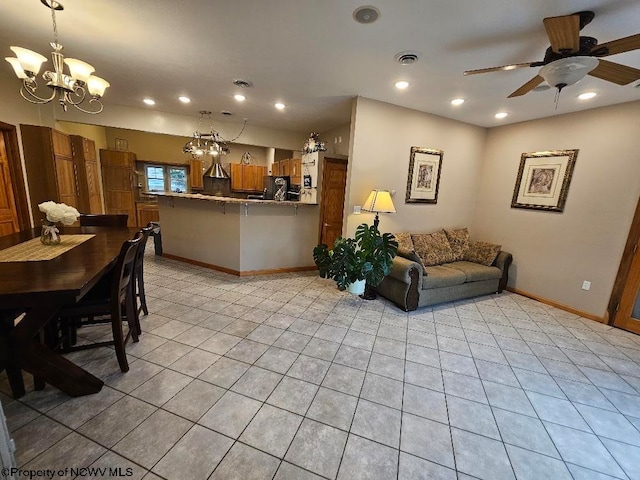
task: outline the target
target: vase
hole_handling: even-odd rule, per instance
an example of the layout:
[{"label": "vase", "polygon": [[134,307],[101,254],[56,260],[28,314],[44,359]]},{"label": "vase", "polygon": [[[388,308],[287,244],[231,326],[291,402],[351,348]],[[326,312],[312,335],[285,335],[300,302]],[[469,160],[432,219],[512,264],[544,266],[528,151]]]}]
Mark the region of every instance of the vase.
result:
[{"label": "vase", "polygon": [[350,284],[347,288],[347,291],[352,294],[357,295],[364,293],[365,288],[366,280],[362,279],[364,280],[359,280]]},{"label": "vase", "polygon": [[56,245],[60,244],[61,240],[58,229],[55,223],[47,220],[42,220],[42,229],[40,239],[41,243],[45,245]]}]

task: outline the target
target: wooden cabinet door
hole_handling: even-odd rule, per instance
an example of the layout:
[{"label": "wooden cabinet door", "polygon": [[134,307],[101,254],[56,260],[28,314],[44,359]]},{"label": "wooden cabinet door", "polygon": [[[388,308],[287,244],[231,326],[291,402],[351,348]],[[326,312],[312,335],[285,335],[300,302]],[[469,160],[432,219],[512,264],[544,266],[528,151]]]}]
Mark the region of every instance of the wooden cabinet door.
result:
[{"label": "wooden cabinet door", "polygon": [[84,164],[88,191],[88,197],[89,213],[94,214],[102,214],[103,212],[100,192],[99,175],[99,170],[97,161],[89,161]]},{"label": "wooden cabinet door", "polygon": [[70,136],[53,129],[51,131],[52,138],[53,154],[60,155],[68,157],[72,157],[72,150]]},{"label": "wooden cabinet door", "polygon": [[243,190],[243,173],[244,173],[242,164],[231,163],[230,166],[231,186],[231,190],[235,191],[239,191]]},{"label": "wooden cabinet door", "polygon": [[276,176],[280,175],[280,162],[275,160],[272,166],[271,174],[272,176]]},{"label": "wooden cabinet door", "polygon": [[101,149],[100,154],[102,169],[103,189],[105,205],[107,214],[126,214],[129,216],[128,221],[128,226],[133,227],[137,226],[134,186],[134,168],[136,156],[130,152],[119,152]]},{"label": "wooden cabinet door", "polygon": [[243,169],[243,190],[248,191],[255,191],[262,190],[261,186],[262,182],[260,178],[260,186],[258,186],[258,171],[257,166],[253,165],[242,165]]},{"label": "wooden cabinet door", "polygon": [[256,190],[262,192],[264,189],[264,181],[263,177],[267,175],[268,171],[266,166],[256,166],[257,171],[256,186]]},{"label": "wooden cabinet door", "polygon": [[58,193],[58,201],[79,209],[78,196],[78,191],[77,168],[72,158],[59,155],[55,155],[54,160]]},{"label": "wooden cabinet door", "polygon": [[141,204],[137,204],[137,217],[138,221],[137,225],[140,227],[144,227],[151,222],[159,222],[159,211],[157,205]]},{"label": "wooden cabinet door", "polygon": [[191,190],[201,190],[204,188],[203,173],[203,160],[199,159],[190,159],[190,169],[189,173],[190,177]]},{"label": "wooden cabinet door", "polygon": [[281,171],[280,175],[285,176],[290,176],[291,174],[291,159],[281,160]]},{"label": "wooden cabinet door", "polygon": [[295,158],[291,160],[291,170],[290,174],[291,178],[291,185],[302,185],[302,162],[301,158]]}]

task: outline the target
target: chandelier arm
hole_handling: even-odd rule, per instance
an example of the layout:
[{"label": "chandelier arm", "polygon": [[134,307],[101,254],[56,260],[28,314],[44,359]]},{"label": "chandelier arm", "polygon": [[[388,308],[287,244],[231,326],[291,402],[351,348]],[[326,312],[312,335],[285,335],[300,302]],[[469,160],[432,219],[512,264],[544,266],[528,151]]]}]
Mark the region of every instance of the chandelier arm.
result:
[{"label": "chandelier arm", "polygon": [[22,88],[20,89],[20,93],[23,98],[31,103],[36,104],[43,104],[51,102],[55,97],[57,92],[54,90],[52,94],[48,99],[40,97],[35,94],[35,90],[39,87],[38,86],[35,80],[30,81],[24,80]]},{"label": "chandelier arm", "polygon": [[[65,96],[67,103],[77,107],[81,103],[85,100],[86,96],[86,90],[82,86],[78,85],[74,85],[72,92],[65,92],[66,94]],[[79,98],[74,102],[71,96],[72,94]]]},{"label": "chandelier arm", "polygon": [[84,109],[77,104],[71,103],[74,107],[84,113],[91,114],[98,114],[102,112],[104,107],[103,105],[98,98],[94,97],[89,100],[89,105],[93,105],[95,104],[99,105],[98,110],[94,110],[92,111]]}]

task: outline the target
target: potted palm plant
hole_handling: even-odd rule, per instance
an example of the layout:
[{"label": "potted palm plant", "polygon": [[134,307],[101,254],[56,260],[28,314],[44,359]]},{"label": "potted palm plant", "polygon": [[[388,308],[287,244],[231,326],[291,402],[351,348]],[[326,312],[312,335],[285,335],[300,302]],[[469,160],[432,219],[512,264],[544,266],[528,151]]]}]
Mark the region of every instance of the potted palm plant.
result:
[{"label": "potted palm plant", "polygon": [[339,237],[335,242],[331,251],[326,244],[317,245],[313,251],[313,256],[321,277],[334,279],[340,291],[347,290],[355,294],[363,294],[366,290],[371,293],[372,288],[380,284],[385,276],[389,274],[393,259],[396,254],[398,245],[393,235],[389,233],[381,234],[375,223],[371,226],[364,223],[356,228],[355,239]]}]

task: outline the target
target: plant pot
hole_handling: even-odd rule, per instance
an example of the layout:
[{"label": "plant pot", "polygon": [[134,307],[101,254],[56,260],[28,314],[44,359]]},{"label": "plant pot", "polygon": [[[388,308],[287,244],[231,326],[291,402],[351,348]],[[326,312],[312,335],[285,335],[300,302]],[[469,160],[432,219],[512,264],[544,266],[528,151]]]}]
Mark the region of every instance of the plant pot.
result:
[{"label": "plant pot", "polygon": [[366,280],[362,279],[364,280],[359,280],[350,284],[347,288],[347,291],[352,294],[357,295],[363,294],[365,289],[366,281]]}]

